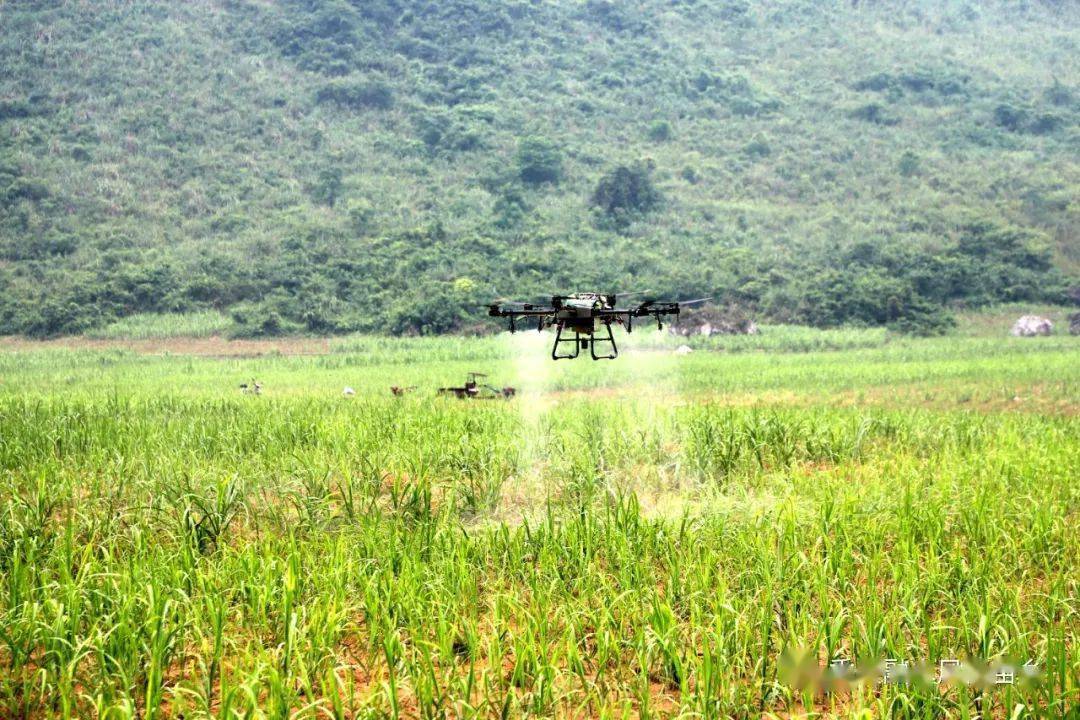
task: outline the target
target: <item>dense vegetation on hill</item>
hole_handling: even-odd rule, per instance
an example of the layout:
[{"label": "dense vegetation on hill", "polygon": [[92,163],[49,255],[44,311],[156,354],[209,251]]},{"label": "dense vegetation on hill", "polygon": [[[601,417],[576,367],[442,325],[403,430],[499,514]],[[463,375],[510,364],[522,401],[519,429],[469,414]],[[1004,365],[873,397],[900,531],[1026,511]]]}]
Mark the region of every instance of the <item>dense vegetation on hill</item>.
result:
[{"label": "dense vegetation on hill", "polygon": [[1080,269],[1080,10],[1074,2],[1040,1],[572,0],[195,0],[183,3],[8,2],[0,8],[0,333],[75,333],[136,313],[224,309],[245,333],[371,331],[436,333],[470,326],[483,316],[477,304],[499,295],[526,297],[584,288],[653,289],[658,295],[713,296],[775,321],[829,325],[857,322],[931,331],[947,320],[943,308],[1021,300],[1061,302]]}]

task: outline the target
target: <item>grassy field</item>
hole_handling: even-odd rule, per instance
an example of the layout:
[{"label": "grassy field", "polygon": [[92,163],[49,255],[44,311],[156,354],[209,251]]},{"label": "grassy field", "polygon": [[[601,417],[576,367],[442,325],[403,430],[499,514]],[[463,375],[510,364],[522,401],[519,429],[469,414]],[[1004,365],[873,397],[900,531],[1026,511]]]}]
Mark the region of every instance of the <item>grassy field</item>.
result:
[{"label": "grassy field", "polygon": [[[901,339],[876,330],[818,331],[771,327],[758,338],[694,339],[690,356],[672,354],[674,339],[643,332],[618,362],[551,363],[548,337],[533,333],[477,339],[345,339],[234,344],[206,340],[138,345],[0,343],[0,716],[5,718],[462,717],[474,716],[645,717],[1077,717],[1080,705],[1080,337]],[[860,683],[831,695],[800,690],[797,668],[843,657],[867,664],[888,658],[931,664],[947,658],[1032,660],[1042,671],[1038,684],[989,687]],[[488,372],[493,384],[520,388],[510,401],[465,402],[435,397],[434,387],[460,383],[468,370]],[[240,394],[238,384],[258,378],[261,396]],[[402,399],[390,396],[389,385],[419,386]]]}]

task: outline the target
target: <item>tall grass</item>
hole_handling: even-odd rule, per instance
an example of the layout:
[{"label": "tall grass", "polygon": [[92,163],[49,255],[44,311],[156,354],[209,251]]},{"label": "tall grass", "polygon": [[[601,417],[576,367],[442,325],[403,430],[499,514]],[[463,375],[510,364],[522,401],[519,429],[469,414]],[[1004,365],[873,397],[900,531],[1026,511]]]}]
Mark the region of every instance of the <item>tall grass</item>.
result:
[{"label": "tall grass", "polygon": [[132,339],[138,340],[189,337],[200,338],[227,334],[235,325],[227,315],[217,311],[204,311],[181,314],[161,314],[149,313],[133,315],[114,322],[101,328],[88,331],[86,336],[95,339],[109,339],[113,340]]},{"label": "tall grass", "polygon": [[[423,343],[407,344],[414,363],[399,363],[400,348],[356,345],[326,357],[217,360],[51,351],[1,358],[0,409],[0,711],[3,717],[216,717],[675,716],[712,718],[825,713],[845,717],[1065,717],[1080,710],[1078,485],[1080,423],[1073,412],[974,412],[958,401],[944,411],[893,398],[838,407],[811,385],[872,391],[901,382],[928,388],[968,376],[989,395],[1049,383],[1076,388],[1075,346],[1056,338],[1040,349],[920,341],[857,352],[792,356],[708,353],[604,365],[623,386],[601,385],[596,364],[561,364],[545,382],[573,392],[551,395],[535,413],[516,401],[472,403],[434,398],[427,388],[497,349],[497,339],[462,342],[466,360],[430,361]],[[1040,687],[982,690],[866,685],[834,696],[806,696],[783,681],[782,658],[805,649],[818,659],[1012,657],[1036,662],[1045,673]],[[425,385],[412,396],[393,398],[379,384],[412,371]],[[230,379],[257,373],[265,382],[264,396],[240,396]],[[725,402],[723,392],[742,380],[761,399],[753,405]],[[341,398],[337,383],[359,371],[370,383],[357,398]],[[487,369],[509,381],[514,366],[495,356]],[[389,364],[338,363],[389,351]],[[55,383],[66,374],[96,382]]]}]

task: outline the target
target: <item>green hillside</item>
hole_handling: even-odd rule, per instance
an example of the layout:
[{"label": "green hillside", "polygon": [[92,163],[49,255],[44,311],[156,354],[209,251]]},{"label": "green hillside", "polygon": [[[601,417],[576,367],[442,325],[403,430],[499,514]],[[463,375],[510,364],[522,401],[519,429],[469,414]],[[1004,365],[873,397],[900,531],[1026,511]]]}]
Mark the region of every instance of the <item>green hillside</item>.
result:
[{"label": "green hillside", "polygon": [[1010,301],[1064,302],[1080,278],[1080,5],[1066,0],[889,2],[812,0],[192,0],[183,3],[73,2],[0,2],[0,333],[78,333],[135,313],[225,310],[244,334],[288,332],[444,332],[468,327],[483,319],[478,304],[496,296],[530,297],[575,289],[653,289],[659,296],[715,296],[776,322],[882,325],[930,332],[947,324],[947,308]]}]

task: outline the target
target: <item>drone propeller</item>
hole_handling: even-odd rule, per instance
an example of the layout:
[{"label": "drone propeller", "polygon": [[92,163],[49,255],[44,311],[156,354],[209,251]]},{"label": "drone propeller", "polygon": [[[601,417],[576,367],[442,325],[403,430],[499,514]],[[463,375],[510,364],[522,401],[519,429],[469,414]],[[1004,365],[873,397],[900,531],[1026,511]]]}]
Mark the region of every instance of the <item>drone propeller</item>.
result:
[{"label": "drone propeller", "polygon": [[655,300],[647,300],[642,303],[640,307],[645,307],[653,305],[675,305],[681,307],[706,302],[712,300],[712,297],[704,297],[695,299],[680,301]]},{"label": "drone propeller", "polygon": [[548,302],[542,300],[529,302],[503,299],[496,299],[482,306],[488,308],[493,306],[525,308],[533,309],[547,306]]}]

